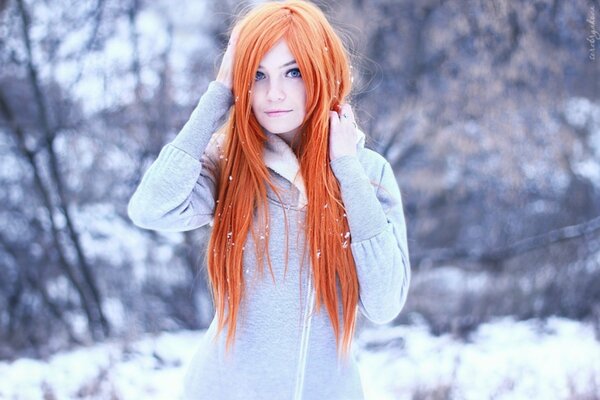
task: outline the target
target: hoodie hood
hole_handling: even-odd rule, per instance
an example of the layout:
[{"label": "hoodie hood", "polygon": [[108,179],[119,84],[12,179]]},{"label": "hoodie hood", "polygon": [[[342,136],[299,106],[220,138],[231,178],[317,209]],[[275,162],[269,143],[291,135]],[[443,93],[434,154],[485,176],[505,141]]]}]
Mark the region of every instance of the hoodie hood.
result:
[{"label": "hoodie hood", "polygon": [[[287,180],[296,187],[300,194],[297,207],[302,208],[307,204],[307,196],[304,181],[301,174],[299,162],[295,154],[291,148],[282,138],[275,134],[271,134],[267,133],[267,140],[263,152],[263,158],[267,167]],[[216,165],[219,158],[222,152],[222,147],[224,139],[224,134],[213,134],[205,151],[205,156],[212,160],[212,164]],[[358,132],[356,145],[357,151],[364,148],[366,136],[364,132],[357,128]]]},{"label": "hoodie hood", "polygon": [[[303,208],[307,203],[307,196],[304,181],[301,174],[299,162],[295,154],[288,144],[280,137],[274,134],[267,134],[267,141],[263,152],[263,156],[266,166],[293,184],[297,188],[300,193],[298,207]],[[366,135],[358,128],[358,135],[356,145],[357,151],[364,147]]]}]

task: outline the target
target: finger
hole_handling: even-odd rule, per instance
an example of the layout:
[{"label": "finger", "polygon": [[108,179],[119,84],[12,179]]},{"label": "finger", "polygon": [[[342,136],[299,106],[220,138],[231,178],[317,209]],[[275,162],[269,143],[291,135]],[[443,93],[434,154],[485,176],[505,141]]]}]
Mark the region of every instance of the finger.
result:
[{"label": "finger", "polygon": [[236,43],[239,37],[240,31],[240,26],[238,23],[233,29],[230,37],[230,41],[233,43]]},{"label": "finger", "polygon": [[341,110],[342,110],[341,114],[340,123],[343,123],[354,126],[353,132],[354,136],[358,135],[357,131],[358,127],[356,122],[352,108],[349,103],[346,103],[342,105]]},{"label": "finger", "polygon": [[340,104],[336,102],[332,107],[332,110],[329,111],[333,111],[339,114],[341,111],[341,106]]},{"label": "finger", "polygon": [[354,120],[354,114],[352,108],[349,103],[344,103],[341,108],[342,110],[342,116],[345,114],[349,120]]},{"label": "finger", "polygon": [[330,123],[330,127],[338,126],[340,123],[340,119],[338,113],[335,111],[330,111],[329,114]]}]

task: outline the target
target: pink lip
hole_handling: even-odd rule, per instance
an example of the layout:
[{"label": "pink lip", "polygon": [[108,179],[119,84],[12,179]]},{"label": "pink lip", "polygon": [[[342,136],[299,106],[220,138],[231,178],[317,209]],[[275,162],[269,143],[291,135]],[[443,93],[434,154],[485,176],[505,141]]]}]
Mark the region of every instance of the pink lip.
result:
[{"label": "pink lip", "polygon": [[266,114],[270,117],[277,117],[285,114],[289,112],[291,112],[291,110],[273,110],[271,111],[265,111]]}]

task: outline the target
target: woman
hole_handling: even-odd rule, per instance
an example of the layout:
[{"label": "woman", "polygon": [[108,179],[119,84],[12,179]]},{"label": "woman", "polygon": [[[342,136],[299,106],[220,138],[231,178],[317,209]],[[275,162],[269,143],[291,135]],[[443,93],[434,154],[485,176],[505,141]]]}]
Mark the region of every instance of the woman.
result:
[{"label": "woman", "polygon": [[[362,399],[363,393],[356,362],[349,356],[355,325],[357,308],[374,323],[387,323],[397,316],[405,303],[410,277],[410,268],[401,195],[389,163],[376,152],[364,148],[364,134],[357,129],[351,107],[344,103],[352,84],[346,50],[321,11],[306,1],[267,2],[254,8],[235,25],[216,80],[212,81],[185,125],[171,143],[165,145],[144,176],[129,203],[128,214],[135,224],[143,228],[170,231],[188,231],[212,222],[213,226],[207,253],[208,276],[217,313],[190,365],[185,380],[186,399]],[[228,118],[219,130],[219,121],[229,112]],[[265,255],[270,274],[264,273]]]}]

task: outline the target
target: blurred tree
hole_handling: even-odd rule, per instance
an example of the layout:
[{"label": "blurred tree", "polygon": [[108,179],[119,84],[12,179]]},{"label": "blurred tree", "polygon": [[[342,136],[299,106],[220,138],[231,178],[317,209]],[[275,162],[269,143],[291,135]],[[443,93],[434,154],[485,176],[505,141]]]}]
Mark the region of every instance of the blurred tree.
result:
[{"label": "blurred tree", "polygon": [[[59,270],[49,271],[49,266],[34,262],[30,265],[15,263],[12,267],[23,268],[16,275],[14,290],[8,292],[9,339],[24,337],[33,341],[47,340],[45,331],[40,332],[40,326],[34,325],[29,320],[44,309],[35,310],[31,305],[27,306],[28,296],[41,297],[42,305],[67,328],[69,335],[73,338],[73,332],[60,314],[60,306],[47,294],[46,279],[58,273],[67,278],[77,294],[80,305],[85,314],[91,335],[97,339],[110,333],[110,327],[102,309],[101,298],[96,278],[86,255],[83,250],[79,234],[73,221],[72,208],[73,200],[67,188],[56,147],[56,141],[61,130],[68,129],[77,121],[65,119],[72,114],[73,105],[65,98],[62,89],[51,79],[43,79],[33,55],[38,43],[33,43],[32,34],[36,26],[30,14],[29,6],[22,0],[17,0],[12,8],[3,12],[12,14],[13,30],[20,29],[20,35],[13,37],[18,44],[2,42],[2,50],[20,51],[18,58],[4,54],[2,58],[13,58],[12,66],[21,74],[15,74],[11,82],[4,80],[0,92],[0,112],[6,124],[3,131],[11,137],[16,152],[27,165],[32,177],[31,187],[34,193],[21,193],[18,197],[29,196],[28,203],[20,200],[21,206],[14,208],[24,215],[29,214],[23,207],[45,210],[43,214],[38,211],[29,224],[37,223],[48,237],[43,239],[51,246],[42,248],[47,257],[42,263],[55,259],[54,266]],[[13,262],[19,259],[13,249],[28,243],[21,237],[8,231],[2,232],[4,247],[12,250]],[[44,37],[42,43],[47,48],[50,62],[54,59],[57,44],[49,37]],[[31,110],[29,114],[16,116],[16,110]],[[36,274],[30,270],[40,268],[45,274]],[[30,318],[22,318],[25,313]]]},{"label": "blurred tree", "polygon": [[[589,148],[591,144],[580,134],[564,118],[565,103],[570,97],[582,95],[580,83],[586,80],[597,89],[598,79],[591,76],[586,50],[580,43],[586,35],[588,6],[583,2],[539,1],[449,2],[439,1],[382,1],[358,2],[357,8],[331,7],[346,27],[364,40],[357,52],[367,56],[357,60],[361,74],[355,99],[364,126],[373,139],[371,145],[387,157],[394,167],[405,195],[411,234],[415,241],[413,261],[417,267],[422,259],[435,255],[431,248],[453,249],[443,258],[459,260],[468,254],[484,254],[522,239],[578,222],[584,223],[600,214],[597,183],[573,169],[578,148]],[[540,207],[535,212],[524,206],[537,200]],[[371,18],[360,18],[369,12]]]},{"label": "blurred tree", "polygon": [[[600,196],[600,136],[599,63],[588,59],[589,12],[592,5],[599,11],[598,1],[522,0],[466,1],[342,0],[318,3],[333,17],[351,49],[355,89],[352,99],[362,129],[370,136],[366,144],[383,154],[394,167],[403,194],[415,282],[403,319],[413,311],[424,314],[437,331],[464,331],[492,315],[544,316],[553,313],[581,318],[600,314],[600,275],[598,271]],[[175,7],[164,1],[128,0],[53,1],[17,0],[0,4],[0,205],[0,358],[13,356],[16,351],[41,354],[71,343],[157,330],[206,327],[213,315],[203,262],[208,228],[182,234],[167,235],[136,229],[126,217],[126,203],[145,170],[183,125],[209,82],[215,77],[232,19],[253,2],[223,1],[181,2]],[[481,291],[447,287],[430,285],[429,266],[450,265],[460,270],[461,282],[487,282]],[[456,301],[438,301],[447,294]]]}]

